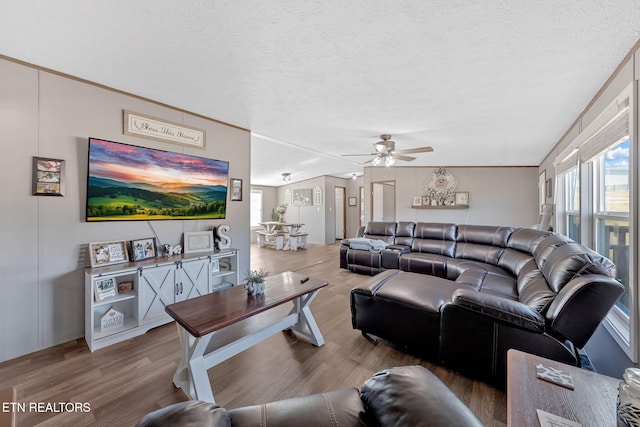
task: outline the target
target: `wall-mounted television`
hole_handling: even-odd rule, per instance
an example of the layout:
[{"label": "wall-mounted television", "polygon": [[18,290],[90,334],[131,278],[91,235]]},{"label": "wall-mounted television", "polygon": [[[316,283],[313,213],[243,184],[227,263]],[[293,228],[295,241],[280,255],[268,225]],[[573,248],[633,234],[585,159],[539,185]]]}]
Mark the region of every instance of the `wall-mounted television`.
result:
[{"label": "wall-mounted television", "polygon": [[89,137],[86,212],[86,222],[99,221],[199,219],[224,219],[226,215],[226,207],[229,163],[224,161],[136,146]]}]

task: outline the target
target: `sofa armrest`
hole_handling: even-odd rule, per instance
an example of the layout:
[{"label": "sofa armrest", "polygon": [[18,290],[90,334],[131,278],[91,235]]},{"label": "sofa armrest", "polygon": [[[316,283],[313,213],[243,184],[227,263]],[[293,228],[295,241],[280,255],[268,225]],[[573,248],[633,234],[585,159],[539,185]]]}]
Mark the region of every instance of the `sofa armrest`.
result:
[{"label": "sofa armrest", "polygon": [[363,426],[364,408],[357,389],[351,388],[292,398],[284,400],[272,402],[262,405],[256,405],[233,409],[228,411],[233,427],[254,426],[302,426],[309,427],[335,425],[347,427],[352,426]]},{"label": "sofa armrest", "polygon": [[525,329],[542,333],[545,329],[545,320],[543,316],[535,310],[523,303],[488,293],[467,289],[457,289],[453,294],[451,302],[444,305],[443,310],[450,304],[470,310],[483,316]]},{"label": "sofa armrest", "polygon": [[449,389],[432,373],[421,366],[400,366],[378,372],[363,384],[360,394],[365,408],[368,425],[381,426],[407,426],[428,425],[434,427],[465,426],[469,427],[482,425],[472,411]]},{"label": "sofa armrest", "polygon": [[409,246],[398,244],[395,244],[391,245],[387,245],[385,249],[385,250],[389,251],[398,252],[399,254],[406,253],[411,251],[411,249]]}]

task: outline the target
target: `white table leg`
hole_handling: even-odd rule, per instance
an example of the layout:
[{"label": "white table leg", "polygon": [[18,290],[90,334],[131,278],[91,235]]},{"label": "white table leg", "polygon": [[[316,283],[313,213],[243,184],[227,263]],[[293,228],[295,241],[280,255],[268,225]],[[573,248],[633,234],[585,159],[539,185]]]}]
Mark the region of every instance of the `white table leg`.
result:
[{"label": "white table leg", "polygon": [[324,344],[324,340],[310,309],[310,304],[320,291],[317,290],[294,300],[293,299],[294,307],[292,313],[294,312],[298,314],[298,322],[291,328],[298,333],[306,337],[316,346],[321,346]]},{"label": "white table leg", "polygon": [[211,386],[207,373],[207,368],[204,362],[204,353],[210,341],[214,334],[213,333],[201,338],[194,338],[184,329],[178,325],[182,345],[181,358],[173,378],[174,385],[179,388],[192,400],[199,400],[212,403],[215,403]]}]

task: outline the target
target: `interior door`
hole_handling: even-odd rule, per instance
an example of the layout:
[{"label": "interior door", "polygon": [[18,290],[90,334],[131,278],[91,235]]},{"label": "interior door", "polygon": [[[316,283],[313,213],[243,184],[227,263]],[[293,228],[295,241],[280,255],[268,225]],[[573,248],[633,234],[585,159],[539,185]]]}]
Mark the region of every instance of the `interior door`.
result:
[{"label": "interior door", "polygon": [[345,221],[345,203],[346,187],[335,187],[335,239],[345,239],[345,230],[346,226]]}]

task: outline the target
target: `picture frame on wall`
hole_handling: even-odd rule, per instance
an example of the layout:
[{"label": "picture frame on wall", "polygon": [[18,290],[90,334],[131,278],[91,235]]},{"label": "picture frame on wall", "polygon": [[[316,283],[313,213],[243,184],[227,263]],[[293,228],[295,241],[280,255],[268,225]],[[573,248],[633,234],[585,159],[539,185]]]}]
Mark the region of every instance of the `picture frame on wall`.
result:
[{"label": "picture frame on wall", "polygon": [[293,189],[293,198],[292,202],[293,206],[310,206],[313,204],[312,193],[312,188],[306,189]]},{"label": "picture frame on wall", "polygon": [[422,204],[422,196],[415,196],[413,197],[412,206],[421,206]]},{"label": "picture frame on wall", "polygon": [[40,196],[64,196],[65,184],[65,161],[61,159],[57,159],[41,157],[33,157],[32,162],[32,194]]},{"label": "picture frame on wall", "polygon": [[131,261],[138,261],[146,259],[155,258],[157,255],[157,249],[155,241],[155,238],[147,238],[143,239],[133,240],[130,242],[131,252]]},{"label": "picture frame on wall", "polygon": [[230,185],[231,189],[230,194],[230,200],[233,201],[242,201],[243,199],[242,195],[243,191],[243,186],[242,179],[238,179],[232,178],[230,180]]},{"label": "picture frame on wall", "polygon": [[456,192],[455,195],[455,205],[468,205],[469,203],[469,192]]},{"label": "picture frame on wall", "polygon": [[349,197],[348,200],[348,206],[357,206],[357,198],[355,197]]},{"label": "picture frame on wall", "polygon": [[199,231],[197,232],[184,232],[183,240],[183,249],[185,254],[208,252],[214,252],[214,246],[213,231]]},{"label": "picture frame on wall", "polygon": [[91,267],[97,267],[129,262],[129,254],[127,248],[126,241],[114,241],[110,242],[104,242],[90,243],[89,247]]}]

